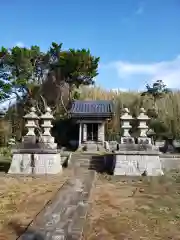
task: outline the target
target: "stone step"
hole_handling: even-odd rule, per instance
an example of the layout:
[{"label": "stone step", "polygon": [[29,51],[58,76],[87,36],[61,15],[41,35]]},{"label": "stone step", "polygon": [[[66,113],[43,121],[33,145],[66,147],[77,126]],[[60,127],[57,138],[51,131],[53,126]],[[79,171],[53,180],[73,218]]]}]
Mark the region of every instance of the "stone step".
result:
[{"label": "stone step", "polygon": [[73,156],[70,158],[79,159],[92,159],[92,157],[84,156],[79,156],[75,155],[77,156]]},{"label": "stone step", "polygon": [[72,154],[72,157],[84,158],[88,158],[91,159],[93,157],[98,156],[98,154],[93,154],[95,155],[90,154],[92,155],[88,154]]},{"label": "stone step", "polygon": [[[92,160],[92,159],[78,158],[72,158],[71,161],[75,161],[84,162],[88,161],[91,162]],[[102,162],[103,159],[96,159],[92,161],[98,162]]]},{"label": "stone step", "polygon": [[91,157],[85,156],[79,156],[75,155],[77,156],[72,156],[72,158],[79,159],[91,159]]},{"label": "stone step", "polygon": [[77,157],[73,157],[70,159],[77,160],[91,160],[91,158],[84,158],[80,157],[82,158]]},{"label": "stone step", "polygon": [[74,151],[73,156],[85,156],[89,157],[96,156],[97,155],[98,157],[99,153],[100,152],[75,152]]},{"label": "stone step", "polygon": [[88,159],[84,160],[86,159],[72,159],[72,162],[75,162],[73,163],[78,162],[91,162],[91,160],[86,160]]},{"label": "stone step", "polygon": [[80,158],[72,158],[71,161],[71,163],[78,163],[91,164],[89,163],[94,164],[92,163],[97,164],[101,164],[102,163],[102,159],[97,159],[92,161],[91,159],[87,159],[83,158],[79,159]]},{"label": "stone step", "polygon": [[92,170],[97,168],[97,166],[101,166],[102,164],[102,158],[98,158],[92,161],[92,160],[91,156],[93,155],[87,154],[89,155],[85,154],[79,154],[81,153],[77,154],[78,153],[74,154],[73,153],[71,160],[72,165],[76,165],[76,166],[89,169],[90,166]]}]

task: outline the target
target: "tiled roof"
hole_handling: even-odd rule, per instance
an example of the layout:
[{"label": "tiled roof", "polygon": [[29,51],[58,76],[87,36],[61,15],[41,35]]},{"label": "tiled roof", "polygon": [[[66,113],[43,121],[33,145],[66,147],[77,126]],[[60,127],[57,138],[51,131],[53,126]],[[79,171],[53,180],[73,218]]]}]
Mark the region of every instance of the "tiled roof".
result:
[{"label": "tiled roof", "polygon": [[85,117],[83,116],[90,117],[108,117],[112,116],[113,112],[113,106],[112,101],[102,100],[96,101],[98,100],[85,101],[81,100],[78,100],[74,101],[71,108],[70,113],[72,117]]}]

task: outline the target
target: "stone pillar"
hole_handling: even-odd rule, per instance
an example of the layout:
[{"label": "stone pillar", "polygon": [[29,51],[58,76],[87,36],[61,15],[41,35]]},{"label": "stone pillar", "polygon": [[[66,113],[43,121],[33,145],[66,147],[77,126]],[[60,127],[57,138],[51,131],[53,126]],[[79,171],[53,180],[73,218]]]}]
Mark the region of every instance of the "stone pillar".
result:
[{"label": "stone pillar", "polygon": [[132,127],[130,124],[130,122],[133,118],[132,117],[129,113],[129,109],[127,108],[124,109],[124,113],[121,117],[121,120],[122,124],[121,128],[124,130],[123,135],[121,138],[121,144],[127,144],[134,143],[134,138],[130,136],[129,131]]},{"label": "stone pillar", "polygon": [[105,138],[105,123],[103,121],[101,129],[102,141],[104,144]]},{"label": "stone pillar", "polygon": [[36,110],[34,107],[32,107],[30,113],[27,114],[23,117],[27,120],[27,124],[26,122],[25,126],[28,130],[27,134],[24,137],[24,141],[30,141],[35,143],[36,141],[36,139],[35,130],[37,126],[35,122],[35,121],[39,119],[36,113],[35,114]]},{"label": "stone pillar", "polygon": [[83,141],[86,142],[87,140],[87,124],[83,124]]},{"label": "stone pillar", "polygon": [[147,138],[147,133],[148,129],[147,122],[149,119],[149,117],[144,113],[146,112],[144,108],[141,108],[140,110],[140,114],[137,119],[139,120],[139,125],[138,127],[140,131],[140,135],[138,139],[138,143],[141,144],[152,144],[151,141],[151,140],[148,136]]},{"label": "stone pillar", "polygon": [[104,122],[100,124],[98,124],[98,141],[103,142],[105,141],[104,134],[105,134],[104,123]]},{"label": "stone pillar", "polygon": [[43,124],[40,126],[43,128],[42,141],[43,142],[49,145],[49,147],[55,149],[53,148],[57,148],[57,144],[54,141],[54,137],[51,136],[51,132],[50,132],[52,127],[53,127],[51,123],[51,122],[54,118],[52,114],[51,113],[51,109],[48,107],[47,106],[46,113],[41,116],[42,121],[43,119]]},{"label": "stone pillar", "polygon": [[79,147],[81,145],[82,139],[82,123],[80,121],[79,126]]}]

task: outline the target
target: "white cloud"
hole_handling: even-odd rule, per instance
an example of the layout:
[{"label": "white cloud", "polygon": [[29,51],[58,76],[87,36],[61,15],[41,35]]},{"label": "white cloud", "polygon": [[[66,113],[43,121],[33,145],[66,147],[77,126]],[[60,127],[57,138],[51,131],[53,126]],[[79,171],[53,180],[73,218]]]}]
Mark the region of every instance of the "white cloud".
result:
[{"label": "white cloud", "polygon": [[106,66],[106,67],[115,69],[117,72],[120,79],[128,80],[128,78],[134,77],[137,79],[138,76],[140,82],[145,76],[147,81],[149,82],[157,80],[163,80],[168,87],[173,88],[180,88],[180,55],[174,59],[170,61],[166,61],[147,63],[136,63],[125,61],[121,61],[113,62],[107,65]]},{"label": "white cloud", "polygon": [[117,92],[128,92],[129,90],[125,88],[114,88],[112,89],[111,90],[111,91],[119,93]]},{"label": "white cloud", "polygon": [[16,43],[15,42],[15,46],[22,48],[26,46],[25,45],[23,42],[20,41]]}]

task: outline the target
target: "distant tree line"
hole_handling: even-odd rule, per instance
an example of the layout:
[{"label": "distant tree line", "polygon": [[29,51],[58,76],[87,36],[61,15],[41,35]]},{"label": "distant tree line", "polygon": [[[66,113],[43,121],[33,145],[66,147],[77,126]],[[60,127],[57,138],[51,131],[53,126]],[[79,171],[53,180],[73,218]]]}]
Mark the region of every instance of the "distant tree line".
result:
[{"label": "distant tree line", "polygon": [[[43,113],[47,105],[50,106],[56,119],[56,131],[61,135],[61,130],[63,125],[63,135],[59,138],[64,139],[71,136],[66,132],[66,128],[69,129],[70,123],[68,119],[68,110],[73,99],[106,99],[114,101],[116,114],[112,120],[106,124],[106,135],[108,139],[117,139],[121,134],[121,129],[120,116],[124,107],[128,107],[134,118],[138,116],[140,107],[144,107],[147,111],[147,113],[151,119],[149,123],[150,128],[155,132],[156,138],[180,138],[180,92],[173,92],[168,89],[162,80],[158,80],[150,86],[146,84],[146,91],[141,93],[131,92],[122,92],[106,91],[95,86],[90,88],[88,86],[94,84],[94,80],[98,73],[99,58],[92,55],[89,49],[72,49],[64,50],[61,44],[53,42],[47,51],[41,51],[40,46],[22,47],[16,47],[10,48],[1,47],[0,54],[0,104],[7,100],[15,100],[14,104],[9,104],[1,119],[0,126],[1,136],[6,136],[1,138],[7,141],[8,137],[13,135],[19,140],[24,133],[24,122],[23,117],[31,106],[35,106],[39,114]],[[137,129],[138,121],[132,121],[132,134],[137,137],[138,134]],[[60,124],[58,121],[62,122],[62,118],[64,122]]]}]

